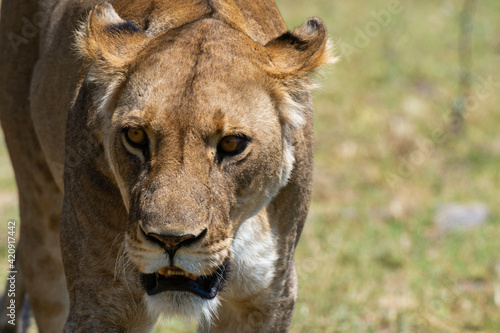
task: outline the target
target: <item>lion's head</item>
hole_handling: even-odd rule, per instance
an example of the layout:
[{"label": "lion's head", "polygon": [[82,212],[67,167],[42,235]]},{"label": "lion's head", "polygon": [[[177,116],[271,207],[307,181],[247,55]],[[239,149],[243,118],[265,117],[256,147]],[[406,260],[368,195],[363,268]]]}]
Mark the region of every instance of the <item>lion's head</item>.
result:
[{"label": "lion's head", "polygon": [[[309,119],[307,94],[311,84],[310,73],[328,61],[326,30],[322,22],[314,17],[302,26],[264,45],[257,43],[236,26],[212,17],[202,18],[155,33],[142,30],[133,22],[122,19],[108,2],[95,7],[79,34],[77,44],[87,69],[85,82],[92,86],[93,103],[90,107],[92,127],[99,128],[106,158],[129,215],[126,243],[128,257],[143,275],[143,281],[152,308],[161,308],[173,313],[208,311],[217,301],[216,295],[226,279],[231,279],[227,272],[238,253],[234,243],[245,220],[258,219],[264,208],[287,183],[296,159],[294,152],[295,135]],[[261,233],[269,231],[270,226],[261,225],[244,229],[255,234],[244,236],[258,238]]]}]

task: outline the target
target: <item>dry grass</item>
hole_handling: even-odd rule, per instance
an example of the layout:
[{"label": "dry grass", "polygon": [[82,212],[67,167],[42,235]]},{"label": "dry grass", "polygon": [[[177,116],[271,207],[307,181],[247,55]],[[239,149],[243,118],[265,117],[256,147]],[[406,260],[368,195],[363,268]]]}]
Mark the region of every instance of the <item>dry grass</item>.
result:
[{"label": "dry grass", "polygon": [[[500,209],[498,204],[500,181],[500,115],[498,109],[500,86],[500,1],[488,0],[478,2],[473,37],[473,92],[464,130],[460,135],[449,132],[449,114],[458,89],[459,66],[457,53],[458,23],[462,1],[400,1],[401,11],[391,15],[387,26],[377,25],[372,13],[390,9],[389,5],[398,1],[281,0],[277,3],[290,27],[298,25],[310,16],[318,16],[324,19],[337,46],[345,50],[342,61],[330,69],[323,80],[323,89],[315,94],[316,164],[314,198],[309,219],[296,253],[299,278],[299,297],[292,326],[294,332],[500,332]],[[437,205],[450,202],[483,202],[490,208],[490,218],[482,226],[463,232],[442,233],[434,226],[434,215]],[[0,220],[17,217],[12,199],[13,185],[5,159],[5,151],[0,151],[0,199],[7,198],[8,204],[0,204]],[[195,327],[177,320],[158,326],[155,332],[193,332]],[[360,41],[359,30],[369,30],[372,37]]]}]

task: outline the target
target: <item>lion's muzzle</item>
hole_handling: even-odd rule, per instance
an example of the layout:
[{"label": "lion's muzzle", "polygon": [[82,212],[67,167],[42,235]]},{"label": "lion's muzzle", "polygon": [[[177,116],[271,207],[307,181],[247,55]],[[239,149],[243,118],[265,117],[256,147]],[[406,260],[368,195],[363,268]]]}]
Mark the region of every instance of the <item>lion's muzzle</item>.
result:
[{"label": "lion's muzzle", "polygon": [[[163,256],[169,257],[169,264],[160,268],[155,268],[156,272],[150,273],[146,270],[141,276],[143,285],[148,295],[155,295],[165,291],[187,291],[206,299],[214,299],[221,288],[226,278],[227,274],[228,258],[222,260],[220,266],[211,268],[208,273],[202,273],[207,267],[199,272],[188,272],[182,264],[179,264],[179,259],[186,256],[190,256],[200,251],[207,240],[208,229],[205,228],[200,231],[191,232],[183,234],[179,232],[166,229],[159,231],[152,232],[140,222],[138,231],[144,241],[144,246],[160,246],[164,253],[158,252],[159,258]],[[200,267],[205,266],[199,263]]]}]

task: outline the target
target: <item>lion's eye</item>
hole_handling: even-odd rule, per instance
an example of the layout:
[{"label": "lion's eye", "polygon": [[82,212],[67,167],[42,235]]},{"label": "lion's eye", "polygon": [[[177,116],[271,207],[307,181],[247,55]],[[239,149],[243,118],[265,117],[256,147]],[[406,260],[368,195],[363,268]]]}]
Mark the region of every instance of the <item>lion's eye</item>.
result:
[{"label": "lion's eye", "polygon": [[135,147],[139,148],[143,148],[147,143],[147,137],[143,129],[130,127],[124,130],[125,137],[129,144]]},{"label": "lion's eye", "polygon": [[247,147],[248,139],[244,137],[233,135],[223,137],[219,143],[218,148],[218,153],[224,155],[229,156],[233,156],[241,153]]}]

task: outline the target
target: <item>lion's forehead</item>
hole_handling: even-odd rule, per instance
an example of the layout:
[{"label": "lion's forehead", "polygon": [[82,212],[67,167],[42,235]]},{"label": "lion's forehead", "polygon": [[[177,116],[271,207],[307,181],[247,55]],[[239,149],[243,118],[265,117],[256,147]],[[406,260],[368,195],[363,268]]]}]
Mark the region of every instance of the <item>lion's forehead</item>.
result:
[{"label": "lion's forehead", "polygon": [[[122,107],[122,117],[139,118],[150,124],[179,126],[183,124],[211,132],[217,131],[223,132],[231,128],[251,128],[264,122],[277,124],[278,119],[270,93],[267,89],[265,74],[258,74],[258,68],[251,68],[252,62],[245,63],[245,59],[226,59],[217,55],[205,55],[199,54],[190,59],[191,55],[185,55],[186,59],[180,60],[177,54],[172,54],[167,50],[159,54],[155,54],[138,66],[136,71],[132,73],[119,99],[118,107]],[[247,66],[245,70],[240,70],[242,66]]]}]

